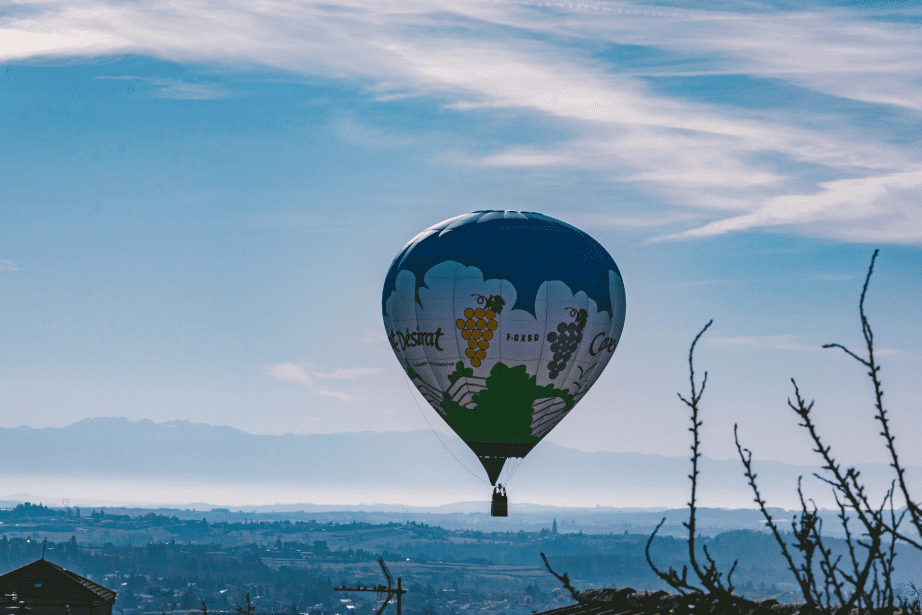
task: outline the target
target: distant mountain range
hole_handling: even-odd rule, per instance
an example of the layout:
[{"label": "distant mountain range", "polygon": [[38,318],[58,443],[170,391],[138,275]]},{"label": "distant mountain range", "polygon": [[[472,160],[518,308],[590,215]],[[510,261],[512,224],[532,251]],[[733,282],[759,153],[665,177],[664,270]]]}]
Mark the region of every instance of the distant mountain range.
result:
[{"label": "distant mountain range", "polygon": [[[39,483],[41,476],[114,478],[119,480],[205,482],[288,485],[304,494],[303,502],[323,503],[311,493],[367,493],[367,503],[375,502],[378,492],[414,493],[439,491],[461,500],[488,499],[490,489],[465,469],[484,475],[477,460],[459,439],[427,431],[375,433],[369,432],[307,435],[253,435],[232,428],[178,421],[158,423],[148,420],[133,421],[122,418],[87,419],[63,428],[0,428],[0,467],[5,475],[31,476]],[[543,442],[521,463],[509,482],[511,494],[521,502],[592,503],[609,506],[678,508],[684,506],[688,496],[690,463],[688,458],[613,452],[586,453]],[[733,508],[752,507],[752,496],[738,460],[719,461],[704,457],[701,463],[700,495],[703,505]],[[810,477],[819,468],[757,461],[760,489],[771,505],[795,508],[797,476]],[[873,493],[882,493],[891,480],[892,471],[885,463],[858,466]],[[821,505],[832,506],[828,488],[805,478],[808,493]],[[908,472],[919,493],[919,467]],[[8,499],[11,494],[0,491],[0,496]]]}]

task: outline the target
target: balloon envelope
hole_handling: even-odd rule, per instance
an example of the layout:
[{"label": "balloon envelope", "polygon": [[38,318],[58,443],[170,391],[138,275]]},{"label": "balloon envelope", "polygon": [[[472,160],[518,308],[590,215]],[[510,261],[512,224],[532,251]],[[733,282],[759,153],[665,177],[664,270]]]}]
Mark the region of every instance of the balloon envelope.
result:
[{"label": "balloon envelope", "polygon": [[507,457],[524,457],[584,396],[610,360],[620,338],[625,318],[625,296],[622,278],[614,260],[601,245],[585,233],[558,220],[537,213],[508,211],[479,211],[449,219],[426,230],[410,241],[394,260],[385,279],[382,304],[385,329],[396,356],[419,392],[478,456],[494,485]]}]

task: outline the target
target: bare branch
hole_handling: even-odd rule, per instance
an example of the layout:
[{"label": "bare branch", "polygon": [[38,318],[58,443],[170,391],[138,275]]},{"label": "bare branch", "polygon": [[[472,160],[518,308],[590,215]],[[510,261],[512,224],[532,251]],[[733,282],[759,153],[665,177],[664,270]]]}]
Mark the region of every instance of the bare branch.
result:
[{"label": "bare branch", "polygon": [[577,602],[582,604],[588,602],[580,597],[580,593],[571,584],[568,575],[565,573],[561,575],[556,573],[551,567],[543,551],[540,555],[548,571],[563,584],[564,588],[568,590],[572,598]]},{"label": "bare branch", "polygon": [[689,429],[693,435],[692,454],[691,458],[692,466],[692,472],[689,476],[691,483],[691,495],[688,503],[689,509],[689,522],[682,524],[688,529],[689,535],[688,542],[689,560],[692,568],[707,590],[712,591],[720,586],[719,579],[712,562],[706,571],[701,569],[696,559],[695,552],[696,502],[698,472],[698,461],[700,457],[700,448],[699,427],[703,424],[698,418],[698,405],[704,390],[707,374],[705,373],[700,392],[696,390],[696,386],[694,374],[694,349],[699,340],[714,321],[710,320],[695,337],[690,347],[688,360],[689,366],[691,396],[689,401],[679,396],[691,409],[691,419],[692,425]]},{"label": "bare branch", "polygon": [[734,436],[737,449],[745,471],[745,475],[754,494],[754,500],[757,504],[779,546],[784,557],[800,588],[808,607],[816,606],[808,580],[801,575],[772,517],[768,511],[766,503],[761,497],[756,481],[757,476],[752,470],[752,453],[740,445],[738,437],[738,426],[734,424]]},{"label": "bare branch", "polygon": [[[823,460],[822,473],[814,475],[830,487],[838,507],[837,515],[844,532],[848,556],[836,555],[824,542],[822,531],[823,520],[814,501],[804,496],[800,478],[797,489],[802,511],[791,520],[793,552],[771,516],[758,488],[750,451],[740,445],[737,426],[734,426],[734,437],[745,475],[761,512],[799,586],[806,603],[800,612],[824,615],[850,615],[853,610],[893,614],[897,605],[907,615],[922,615],[918,589],[913,603],[895,593],[893,582],[897,545],[901,542],[922,550],[922,507],[911,499],[905,479],[905,470],[899,460],[887,411],[884,407],[880,368],[875,359],[873,331],[864,308],[870,281],[879,251],[875,250],[862,288],[859,310],[867,354],[863,357],[839,343],[825,344],[823,348],[838,348],[867,368],[874,389],[876,415],[896,476],[879,506],[872,505],[858,470],[840,465],[820,436],[812,415],[814,401],[807,403],[793,378],[794,394],[787,404],[799,416],[813,443],[813,449]],[[695,379],[693,356],[696,345],[713,321],[709,321],[693,340],[689,352],[690,396],[677,395],[691,411],[691,492],[688,521],[682,524],[688,531],[689,564],[700,582],[700,587],[688,581],[688,565],[680,573],[672,568],[662,572],[653,564],[650,552],[653,540],[665,521],[659,523],[647,542],[646,555],[648,563],[658,577],[684,595],[674,615],[686,615],[691,612],[724,613],[730,607],[760,609],[759,605],[733,595],[732,577],[736,563],[724,579],[706,545],[702,546],[704,561],[696,559],[696,530],[698,462],[701,457],[699,406],[707,381],[706,371],[699,385]],[[894,499],[899,492],[906,501],[906,510],[897,515]],[[908,535],[899,528],[907,518],[919,537]],[[857,520],[857,531],[849,525]]]},{"label": "bare branch", "polygon": [[825,349],[830,348],[839,348],[852,357],[863,364],[870,367],[869,363],[864,359],[858,356],[843,345],[836,343],[829,344],[825,344],[821,347]]},{"label": "bare branch", "polygon": [[702,594],[700,589],[691,585],[687,581],[687,567],[683,567],[681,576],[672,568],[665,572],[658,569],[653,562],[650,553],[651,546],[654,538],[666,520],[665,516],[655,528],[648,539],[645,550],[645,553],[648,564],[657,576],[683,595],[685,595],[689,592],[696,594]]}]

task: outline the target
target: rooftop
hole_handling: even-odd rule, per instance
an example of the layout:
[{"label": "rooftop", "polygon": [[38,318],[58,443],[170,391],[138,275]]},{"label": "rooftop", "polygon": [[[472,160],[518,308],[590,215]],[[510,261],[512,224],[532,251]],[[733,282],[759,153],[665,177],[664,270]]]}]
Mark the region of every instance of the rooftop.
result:
[{"label": "rooftop", "polygon": [[16,595],[18,600],[30,603],[67,602],[72,603],[115,602],[116,592],[95,583],[44,559],[40,559],[0,576],[0,596]]}]

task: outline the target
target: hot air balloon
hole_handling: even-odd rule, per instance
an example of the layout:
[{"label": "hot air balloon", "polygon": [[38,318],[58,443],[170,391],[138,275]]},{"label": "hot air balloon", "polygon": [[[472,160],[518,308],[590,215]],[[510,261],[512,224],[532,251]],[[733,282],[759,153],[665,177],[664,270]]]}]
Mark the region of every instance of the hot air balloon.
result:
[{"label": "hot air balloon", "polygon": [[[596,382],[619,344],[625,317],[625,295],[622,277],[614,260],[600,244],[580,229],[539,213],[511,211],[475,211],[439,223],[418,234],[396,256],[386,276],[382,300],[384,326],[393,351],[410,380],[439,415],[477,455],[494,487],[507,458],[523,457],[566,416]],[[496,508],[498,492],[505,508],[504,490],[495,488],[493,514],[506,514]]]}]

